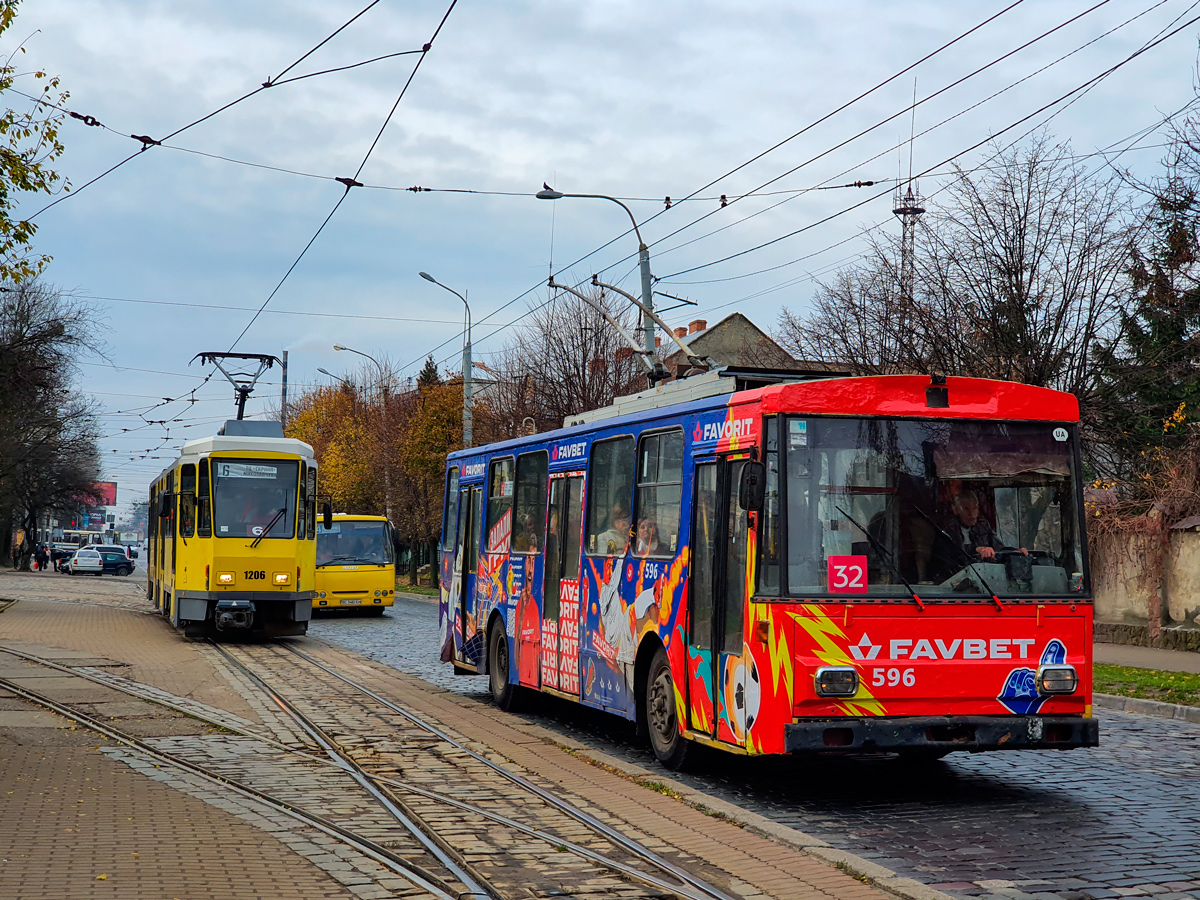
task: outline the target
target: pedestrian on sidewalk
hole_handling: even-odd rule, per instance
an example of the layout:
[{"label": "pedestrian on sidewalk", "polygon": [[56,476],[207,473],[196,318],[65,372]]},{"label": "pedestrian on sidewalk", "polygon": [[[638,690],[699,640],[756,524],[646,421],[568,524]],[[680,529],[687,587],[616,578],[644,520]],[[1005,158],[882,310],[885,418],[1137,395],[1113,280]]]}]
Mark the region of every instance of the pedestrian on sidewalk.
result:
[{"label": "pedestrian on sidewalk", "polygon": [[48,554],[44,544],[39,544],[35,552],[35,559],[38,572],[44,572],[46,568],[48,560]]}]

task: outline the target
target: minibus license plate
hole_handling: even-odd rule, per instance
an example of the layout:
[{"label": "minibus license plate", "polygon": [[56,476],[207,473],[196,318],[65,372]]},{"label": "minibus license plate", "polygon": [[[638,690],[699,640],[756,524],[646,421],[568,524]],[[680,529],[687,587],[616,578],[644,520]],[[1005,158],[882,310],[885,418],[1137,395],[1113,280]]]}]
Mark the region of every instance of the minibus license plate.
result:
[{"label": "minibus license plate", "polygon": [[346,606],[357,605],[361,605],[362,601],[361,598],[354,598],[350,599],[345,599],[341,600],[342,605],[348,605]]}]

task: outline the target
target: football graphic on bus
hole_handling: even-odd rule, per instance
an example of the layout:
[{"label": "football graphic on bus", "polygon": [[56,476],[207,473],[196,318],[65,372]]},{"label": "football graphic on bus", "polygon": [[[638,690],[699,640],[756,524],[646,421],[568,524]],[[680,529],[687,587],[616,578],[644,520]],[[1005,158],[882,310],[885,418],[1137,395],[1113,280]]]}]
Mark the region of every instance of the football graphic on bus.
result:
[{"label": "football graphic on bus", "polygon": [[723,683],[723,704],[732,731],[738,741],[742,741],[757,717],[761,696],[761,687],[757,668],[748,645],[744,645],[741,657],[729,657],[726,661]]}]

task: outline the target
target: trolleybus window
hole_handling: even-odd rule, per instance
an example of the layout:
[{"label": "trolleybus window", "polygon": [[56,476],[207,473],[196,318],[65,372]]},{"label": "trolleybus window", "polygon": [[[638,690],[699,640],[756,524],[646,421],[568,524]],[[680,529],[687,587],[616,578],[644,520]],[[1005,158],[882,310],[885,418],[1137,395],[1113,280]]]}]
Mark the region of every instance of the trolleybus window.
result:
[{"label": "trolleybus window", "polygon": [[669,558],[675,553],[678,543],[682,473],[683,437],[682,430],[643,436],[639,457],[634,548],[634,555],[655,558]]},{"label": "trolleybus window", "polygon": [[514,484],[512,457],[493,461],[490,466],[486,537],[484,553],[508,552],[511,540]]},{"label": "trolleybus window", "polygon": [[922,596],[1065,594],[1085,590],[1075,460],[1070,427],[1049,423],[789,418],[785,440],[788,560],[787,583],[790,594],[862,593],[910,598],[905,582]]},{"label": "trolleybus window", "polygon": [[591,466],[587,487],[587,553],[591,555],[610,556],[623,554],[628,543],[631,526],[630,506],[635,472],[635,448],[633,437],[623,437],[594,444],[591,454]]},{"label": "trolleybus window", "polygon": [[761,531],[759,538],[761,561],[758,570],[758,590],[765,594],[777,594],[780,590],[780,520],[779,421],[773,417],[766,421],[765,449],[766,485]]},{"label": "trolleybus window", "polygon": [[333,564],[367,564],[382,565],[394,563],[391,539],[385,522],[377,520],[365,521],[335,520],[327,531],[321,523],[317,523],[316,566],[320,567]]},{"label": "trolleybus window", "polygon": [[447,478],[447,485],[444,496],[444,504],[442,538],[442,550],[449,550],[453,548],[457,532],[459,471],[457,466],[450,468]]},{"label": "trolleybus window", "polygon": [[541,553],[544,543],[548,472],[548,454],[544,451],[519,456],[517,467],[515,509],[515,534],[513,538],[513,550],[520,553]]},{"label": "trolleybus window", "polygon": [[215,524],[217,537],[261,537],[268,527],[267,538],[293,538],[295,532],[295,515],[298,478],[298,461],[272,459],[230,459],[218,458],[212,464]]}]

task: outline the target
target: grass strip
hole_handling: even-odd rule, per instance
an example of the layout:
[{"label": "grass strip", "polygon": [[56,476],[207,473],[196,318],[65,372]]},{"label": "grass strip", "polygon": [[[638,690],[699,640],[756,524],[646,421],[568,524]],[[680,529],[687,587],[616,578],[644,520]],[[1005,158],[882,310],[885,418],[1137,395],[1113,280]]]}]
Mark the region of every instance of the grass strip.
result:
[{"label": "grass strip", "polygon": [[1095,663],[1093,667],[1094,688],[1096,692],[1190,706],[1200,706],[1200,675]]}]

